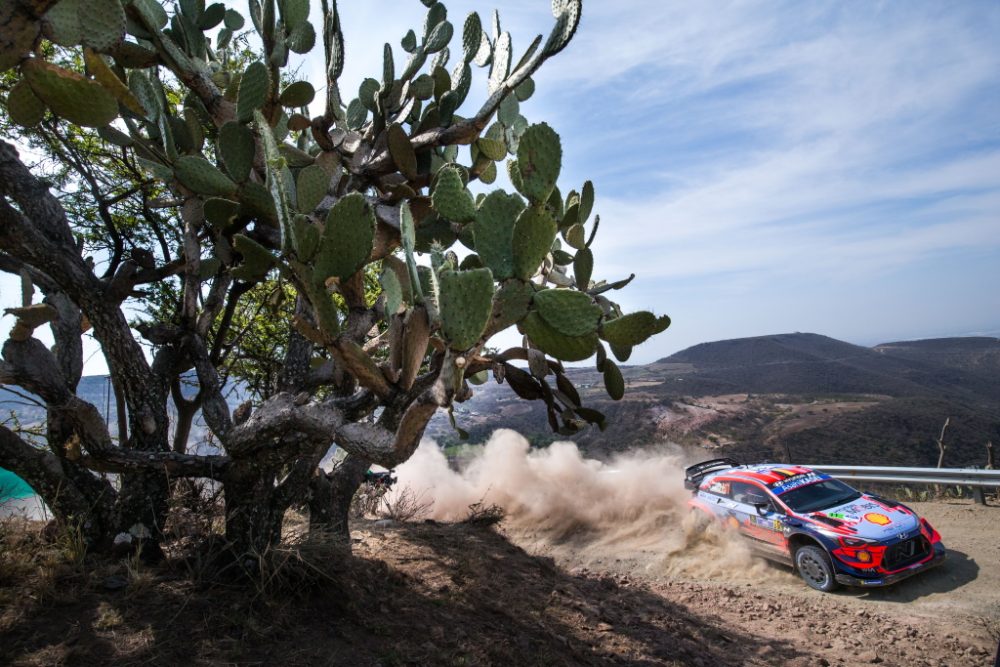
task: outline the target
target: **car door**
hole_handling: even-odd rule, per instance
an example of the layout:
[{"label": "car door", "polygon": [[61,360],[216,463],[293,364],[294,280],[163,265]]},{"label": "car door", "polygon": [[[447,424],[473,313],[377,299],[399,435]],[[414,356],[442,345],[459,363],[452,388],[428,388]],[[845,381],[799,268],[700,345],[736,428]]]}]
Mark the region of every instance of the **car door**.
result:
[{"label": "car door", "polygon": [[[730,512],[737,522],[740,532],[750,539],[754,547],[768,553],[787,554],[787,541],[784,535],[784,526],[783,515],[776,510],[776,505],[763,488],[752,483],[733,481],[730,486]],[[757,510],[760,504],[767,504],[766,509]]]}]

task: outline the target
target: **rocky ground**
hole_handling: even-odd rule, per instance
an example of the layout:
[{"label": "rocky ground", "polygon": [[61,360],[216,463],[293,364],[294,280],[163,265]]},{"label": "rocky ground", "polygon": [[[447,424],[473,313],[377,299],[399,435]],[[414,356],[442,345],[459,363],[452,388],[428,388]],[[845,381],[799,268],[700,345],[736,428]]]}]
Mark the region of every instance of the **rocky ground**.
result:
[{"label": "rocky ground", "polygon": [[190,558],[152,569],[135,563],[71,562],[72,545],[52,541],[37,532],[0,533],[0,664],[25,665],[607,665],[988,665],[1000,631],[1000,508],[928,503],[916,507],[940,528],[953,554],[946,566],[887,590],[822,594],[809,590],[788,571],[702,547],[667,553],[633,547],[635,540],[586,542],[571,534],[547,541],[520,526],[429,523],[359,523],[353,534],[354,556],[308,547],[304,561],[294,557],[270,573],[266,583],[250,590],[201,580],[198,560]]}]

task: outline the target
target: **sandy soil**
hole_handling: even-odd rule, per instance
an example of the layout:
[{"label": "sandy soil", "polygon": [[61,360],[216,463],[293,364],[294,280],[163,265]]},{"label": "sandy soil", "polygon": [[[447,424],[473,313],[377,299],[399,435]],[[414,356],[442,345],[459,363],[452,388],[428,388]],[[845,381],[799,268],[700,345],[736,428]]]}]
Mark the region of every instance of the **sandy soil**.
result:
[{"label": "sandy soil", "polygon": [[966,502],[955,501],[910,504],[940,530],[950,554],[945,565],[885,589],[871,590],[844,589],[829,595],[809,590],[788,568],[756,562],[750,567],[713,567],[711,563],[685,563],[679,568],[655,549],[623,552],[613,544],[580,543],[571,539],[553,544],[525,530],[512,531],[510,538],[534,553],[549,556],[572,574],[585,577],[611,576],[640,586],[707,619],[719,628],[750,634],[764,642],[754,655],[770,664],[790,664],[779,648],[790,642],[794,648],[811,656],[804,664],[833,665],[875,664],[925,666],[990,665],[1000,634],[1000,506],[985,507]]}]

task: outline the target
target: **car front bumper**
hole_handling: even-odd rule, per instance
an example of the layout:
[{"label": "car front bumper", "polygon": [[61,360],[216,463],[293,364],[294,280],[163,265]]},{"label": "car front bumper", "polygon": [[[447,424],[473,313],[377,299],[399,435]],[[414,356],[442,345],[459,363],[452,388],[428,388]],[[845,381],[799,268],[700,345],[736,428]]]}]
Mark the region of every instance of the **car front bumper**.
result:
[{"label": "car front bumper", "polygon": [[837,573],[835,578],[838,583],[849,586],[868,588],[881,587],[891,585],[914,575],[942,564],[946,558],[946,551],[941,545],[935,545],[934,554],[931,559],[911,566],[901,571],[871,578],[864,578],[842,573]]}]

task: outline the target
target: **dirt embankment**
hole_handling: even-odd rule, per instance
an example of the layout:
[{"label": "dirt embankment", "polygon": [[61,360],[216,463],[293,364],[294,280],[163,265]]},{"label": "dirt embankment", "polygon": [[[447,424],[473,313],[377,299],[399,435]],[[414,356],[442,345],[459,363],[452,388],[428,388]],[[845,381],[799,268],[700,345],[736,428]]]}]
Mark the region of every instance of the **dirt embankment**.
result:
[{"label": "dirt embankment", "polygon": [[[924,503],[913,506],[939,528],[951,553],[945,566],[886,589],[823,594],[810,590],[789,571],[754,559],[741,540],[713,525],[704,530],[689,519],[682,482],[682,459],[676,451],[643,452],[605,464],[585,459],[571,444],[536,450],[508,431],[490,441],[481,462],[455,474],[436,448],[427,448],[398,470],[401,485],[434,501],[431,523],[357,522],[353,536],[353,555],[338,555],[325,545],[312,545],[305,563],[294,560],[259,590],[198,583],[198,559],[174,560],[155,568],[120,562],[69,563],[65,544],[46,542],[41,533],[27,537],[0,533],[0,665],[374,665],[827,665],[980,666],[988,664],[1000,633],[1000,508],[953,503]],[[477,501],[502,504],[508,514],[498,529],[455,522]]]}]

